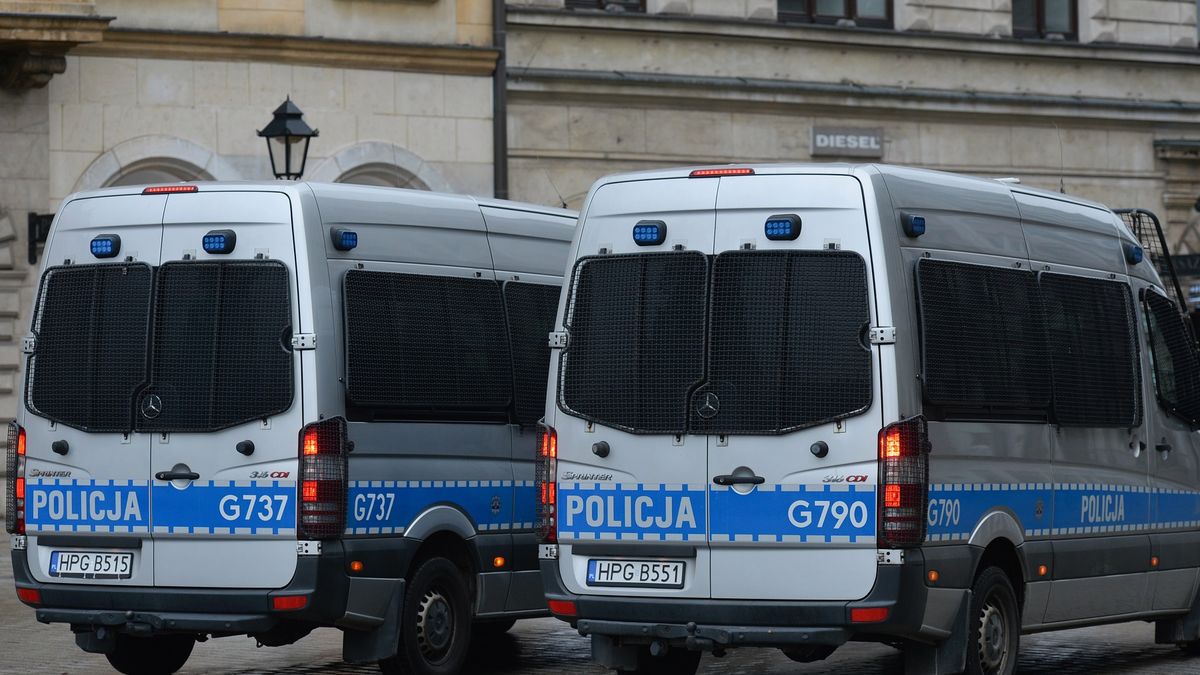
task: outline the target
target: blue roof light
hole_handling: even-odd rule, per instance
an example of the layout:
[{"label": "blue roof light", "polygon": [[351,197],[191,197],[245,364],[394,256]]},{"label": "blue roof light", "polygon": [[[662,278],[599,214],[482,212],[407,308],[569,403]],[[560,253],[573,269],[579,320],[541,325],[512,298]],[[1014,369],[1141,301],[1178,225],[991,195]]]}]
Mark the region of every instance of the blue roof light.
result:
[{"label": "blue roof light", "polygon": [[802,221],[799,216],[788,214],[782,215],[774,215],[768,218],[764,227],[765,235],[768,240],[794,240],[798,238],[801,232]]},{"label": "blue roof light", "polygon": [[915,238],[924,234],[926,230],[926,220],[924,216],[906,213],[902,213],[901,216],[903,230],[908,237]]},{"label": "blue roof light", "polygon": [[1142,247],[1138,245],[1130,243],[1125,244],[1125,258],[1128,264],[1135,265],[1141,263],[1144,258],[1144,251]]},{"label": "blue roof light", "polygon": [[106,234],[94,237],[90,243],[90,249],[92,254],[98,258],[109,258],[116,257],[119,253],[121,244],[119,236],[114,234]]},{"label": "blue roof light", "polygon": [[331,237],[334,248],[340,251],[350,251],[357,247],[358,243],[358,235],[356,231],[343,228],[331,228]]},{"label": "blue roof light", "polygon": [[234,250],[236,243],[236,234],[231,230],[214,230],[205,234],[202,241],[204,251],[211,254],[226,254],[230,253]]},{"label": "blue roof light", "polygon": [[633,227],[633,239],[636,244],[640,246],[650,246],[659,245],[665,242],[667,230],[666,224],[662,221],[640,221]]}]

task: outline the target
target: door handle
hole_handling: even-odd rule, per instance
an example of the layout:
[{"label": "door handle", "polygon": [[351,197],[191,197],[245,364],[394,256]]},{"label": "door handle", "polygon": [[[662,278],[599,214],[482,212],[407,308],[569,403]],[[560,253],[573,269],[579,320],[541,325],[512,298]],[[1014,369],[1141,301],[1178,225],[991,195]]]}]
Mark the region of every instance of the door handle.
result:
[{"label": "door handle", "polygon": [[155,474],[155,478],[160,481],[187,480],[193,481],[200,478],[200,474],[190,471],[162,471]]},{"label": "door handle", "polygon": [[757,475],[737,475],[726,474],[713,477],[713,483],[717,485],[726,486],[742,484],[759,485],[765,483],[765,478]]},{"label": "door handle", "polygon": [[1155,446],[1157,452],[1170,453],[1172,449],[1172,445],[1165,443],[1160,443]]}]

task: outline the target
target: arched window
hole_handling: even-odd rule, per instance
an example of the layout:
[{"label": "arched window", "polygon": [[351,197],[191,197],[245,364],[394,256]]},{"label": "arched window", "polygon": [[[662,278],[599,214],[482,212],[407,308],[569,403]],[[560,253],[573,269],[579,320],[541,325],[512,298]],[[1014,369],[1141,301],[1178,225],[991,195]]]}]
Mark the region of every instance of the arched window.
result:
[{"label": "arched window", "polygon": [[208,173],[188,163],[167,158],[150,158],[136,162],[124,167],[104,184],[105,187],[136,185],[155,183],[167,183],[196,180],[210,180],[214,179]]},{"label": "arched window", "polygon": [[428,190],[429,186],[408,171],[397,166],[383,163],[367,163],[353,168],[340,175],[334,182],[364,185],[407,188]]}]

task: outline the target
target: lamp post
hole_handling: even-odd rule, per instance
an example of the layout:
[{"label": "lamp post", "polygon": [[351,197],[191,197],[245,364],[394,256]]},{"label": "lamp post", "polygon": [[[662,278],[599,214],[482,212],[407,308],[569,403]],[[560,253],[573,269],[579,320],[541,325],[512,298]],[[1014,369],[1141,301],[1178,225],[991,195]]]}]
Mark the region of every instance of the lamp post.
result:
[{"label": "lamp post", "polygon": [[256,134],[266,139],[274,178],[294,180],[298,179],[303,175],[310,139],[319,135],[319,131],[311,128],[302,119],[304,113],[289,98],[273,112],[273,120]]}]

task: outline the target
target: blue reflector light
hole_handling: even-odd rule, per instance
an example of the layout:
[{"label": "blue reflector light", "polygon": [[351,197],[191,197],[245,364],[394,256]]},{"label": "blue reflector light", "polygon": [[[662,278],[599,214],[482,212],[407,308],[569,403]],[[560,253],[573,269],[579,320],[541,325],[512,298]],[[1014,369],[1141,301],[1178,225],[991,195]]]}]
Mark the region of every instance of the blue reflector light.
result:
[{"label": "blue reflector light", "polygon": [[90,249],[92,254],[98,258],[111,258],[117,256],[120,250],[121,243],[120,236],[113,234],[106,234],[94,237],[90,243]]},{"label": "blue reflector light", "polygon": [[768,240],[793,240],[797,239],[801,232],[801,220],[799,216],[793,215],[774,215],[767,219],[764,227],[765,231],[765,235]]},{"label": "blue reflector light", "polygon": [[1141,263],[1144,258],[1144,252],[1141,246],[1129,243],[1125,245],[1125,257],[1128,264],[1135,265]]},{"label": "blue reflector light", "polygon": [[918,237],[924,234],[926,230],[926,220],[924,216],[904,213],[901,215],[903,229],[906,235],[913,238]]},{"label": "blue reflector light", "polygon": [[665,242],[667,230],[666,224],[661,221],[641,221],[633,227],[633,238],[636,244],[640,246],[650,246],[659,245]]},{"label": "blue reflector light", "polygon": [[231,230],[214,230],[205,234],[203,238],[203,250],[208,253],[213,254],[226,254],[230,253],[234,250],[236,243],[236,234]]},{"label": "blue reflector light", "polygon": [[350,251],[357,247],[358,243],[358,233],[352,230],[341,228],[331,228],[331,237],[334,248],[340,251]]}]

